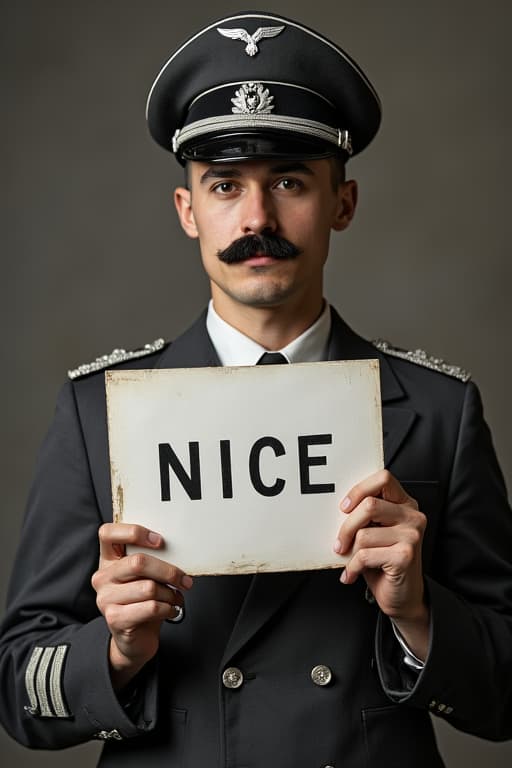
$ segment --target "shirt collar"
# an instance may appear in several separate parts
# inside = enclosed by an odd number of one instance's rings
[[[209,301],[206,323],[207,330],[222,365],[239,366],[255,365],[263,353],[269,351],[236,329],[221,318],[214,309],[212,300]],[[323,312],[313,325],[282,349],[273,351],[282,353],[290,363],[315,362],[326,359],[331,323],[331,316],[329,304],[325,301]]]

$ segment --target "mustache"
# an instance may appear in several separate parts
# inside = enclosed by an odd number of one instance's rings
[[[280,260],[284,260],[296,258],[300,253],[299,248],[286,239],[272,234],[261,234],[259,235],[250,235],[239,238],[232,243],[225,249],[218,252],[218,258],[223,262],[229,264],[236,264],[258,255],[265,255]]]

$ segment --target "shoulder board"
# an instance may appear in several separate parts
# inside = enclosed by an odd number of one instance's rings
[[[450,364],[439,358],[429,356],[424,350],[418,349],[410,351],[395,347],[387,341],[379,339],[371,342],[378,350],[387,354],[427,368],[456,378],[466,383],[471,378],[471,374],[460,367]]]
[[[114,349],[110,354],[101,356],[90,363],[83,364],[76,368],[68,371],[68,378],[74,379],[108,368],[120,363],[152,354],[162,349],[166,342],[160,338],[151,343],[148,343],[142,348],[134,350]]]

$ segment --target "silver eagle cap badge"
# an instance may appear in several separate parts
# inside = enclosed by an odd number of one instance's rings
[[[235,93],[235,97],[230,100],[233,104],[232,113],[237,114],[267,114],[271,112],[274,107],[272,102],[274,98],[270,93],[268,89],[264,87],[262,83],[254,82],[242,83],[240,88]]]
[[[285,28],[285,25],[277,27],[259,27],[252,36],[244,28],[217,28],[218,32],[225,37],[235,40],[239,40],[246,43],[245,53],[253,58],[259,51],[257,44],[261,39],[277,37]]]

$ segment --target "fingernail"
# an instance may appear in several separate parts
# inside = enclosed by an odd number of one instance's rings
[[[185,589],[189,589],[191,588],[193,584],[193,580],[190,576],[186,575],[182,577],[181,582],[181,587],[182,585]]]
[[[336,539],[335,544],[334,542],[333,548],[336,553],[340,553],[342,548],[341,541],[338,539]]]
[[[161,539],[161,535],[152,531],[149,531],[148,536],[147,535],[148,540],[151,544],[156,545],[160,543]]]
[[[349,497],[345,497],[341,503],[341,510],[345,511],[346,510],[350,507],[351,503],[351,501]]]
[[[344,569],[341,574],[340,577],[340,582],[342,583],[346,583],[347,579],[346,569]]]

